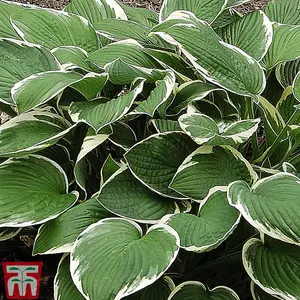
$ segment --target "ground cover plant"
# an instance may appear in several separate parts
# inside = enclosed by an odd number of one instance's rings
[[[250,299],[250,294],[255,299],[300,299],[300,155],[299,151],[300,121],[300,4],[298,0],[272,0],[265,9],[242,16],[236,12],[235,6],[248,1],[222,0],[164,0],[159,15],[147,9],[128,7],[113,0],[73,0],[62,12],[0,0],[0,109],[10,115],[10,120],[0,126],[0,240],[4,241],[18,234],[24,228],[34,226],[38,228],[32,255],[62,255],[54,282],[54,298],[58,300],[79,299],[105,300],[118,299],[178,300],[207,299]]]

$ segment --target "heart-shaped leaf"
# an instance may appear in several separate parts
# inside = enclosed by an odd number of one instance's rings
[[[169,189],[169,185],[179,166],[190,153],[196,149],[196,145],[189,137],[182,133],[178,132],[166,132],[168,133],[157,134],[153,135],[146,139],[134,145],[125,155],[127,161],[130,169],[134,176],[152,190],[160,194],[160,195],[175,198],[186,198]]]
[[[98,196],[98,201],[108,210],[119,216],[128,218],[141,223],[156,224],[164,215],[174,213],[178,208],[175,202],[170,199],[160,196],[149,189],[135,178],[128,169],[123,167],[109,178],[102,187]]]
[[[72,277],[75,284],[82,294],[87,298],[101,300],[117,299],[130,295],[155,282],[169,267],[176,258],[179,248],[179,238],[176,232],[170,227],[166,225],[153,225],[143,237],[142,230],[137,223],[123,219],[113,218],[111,219],[105,219],[88,227],[76,240],[71,256],[71,263],[70,268]]]
[[[267,293],[280,299],[294,300],[300,298],[300,260],[299,247],[294,245],[289,244],[264,236],[262,240],[256,239],[251,239],[244,245],[243,252],[243,264],[248,274],[255,283]],[[259,298],[264,300],[267,298]]]
[[[262,232],[275,238],[290,243],[294,243],[300,245],[300,228],[298,223],[300,222],[300,191],[299,178],[291,174],[285,173],[278,173],[278,174],[259,180],[251,189],[247,183],[240,181],[234,182],[230,184],[228,192],[228,197],[230,204],[236,207],[250,224]]]
[[[248,183],[256,182],[257,176],[250,165],[237,150],[229,146],[218,147],[202,146],[187,157],[179,168],[172,180],[170,187],[184,196],[197,200],[201,200],[206,197],[212,188],[221,187],[226,187],[232,182],[239,179],[244,178]]]
[[[253,134],[257,131],[260,120],[259,119],[253,120],[252,119],[239,121],[233,123],[228,126],[224,126],[224,122],[219,126],[214,120],[207,116],[202,114],[195,113],[191,113],[180,116],[179,123],[183,131],[191,137],[197,144],[220,145],[233,145],[246,142]]]
[[[33,250],[33,255],[42,254],[50,254],[71,252],[74,243],[79,234],[92,224],[97,222],[102,219],[107,218],[112,216],[112,214],[102,207],[96,199],[93,198],[73,207],[55,219],[44,224],[40,227],[34,243]]]
[[[24,227],[43,223],[56,217],[65,211],[75,203],[77,199],[77,194],[73,193],[68,194],[68,182],[65,173],[58,164],[44,157],[36,155],[30,155],[30,156],[7,160],[0,165],[0,204],[1,208],[0,215],[0,227]]]
[[[250,96],[261,94],[265,87],[266,81],[264,73],[262,68],[258,62],[240,49],[222,41],[209,24],[196,18],[193,13],[182,11],[171,13],[167,20],[153,28],[152,33],[160,36],[168,42],[178,47],[198,72],[207,80],[239,95]],[[247,72],[240,71],[247,69]]]
[[[226,192],[220,190],[216,190],[205,198],[200,206],[199,211],[197,215],[187,214],[177,214],[170,216],[166,216],[165,223],[170,226],[179,234],[180,240],[180,246],[187,251],[200,252],[209,251],[216,248],[234,231],[240,220],[240,213],[229,205],[227,199]]]
[[[95,51],[99,48],[99,43],[97,35],[91,24],[84,17],[60,11],[41,9],[33,6],[30,8],[22,11],[11,16],[11,22],[18,33],[25,41],[43,45],[50,50],[60,46],[77,46],[85,50],[89,53]]]
[[[15,40],[0,39],[0,52],[1,58],[0,73],[0,77],[4,79],[0,83],[0,101],[12,105],[14,103],[11,97],[11,88],[18,82],[34,74],[41,72],[54,70],[58,70],[59,68],[58,64],[53,55],[46,49],[40,46],[27,43]]]
[[[181,284],[175,288],[168,299],[169,300],[200,300],[204,299],[211,300],[239,300],[238,295],[231,289],[227,287],[222,286],[209,290],[205,285],[200,282],[194,281],[188,281]]]

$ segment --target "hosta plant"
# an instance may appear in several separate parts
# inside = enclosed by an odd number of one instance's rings
[[[62,12],[0,0],[0,107],[11,119],[0,126],[0,241],[17,235],[26,227],[38,228],[33,247],[33,255],[62,255],[54,282],[54,298],[62,300],[80,299],[103,300],[123,299],[142,300],[251,299],[300,299],[300,54],[300,0],[273,0],[264,9],[242,16],[235,9],[246,0],[164,0],[159,14],[146,9],[129,7],[114,0],[73,0]]]

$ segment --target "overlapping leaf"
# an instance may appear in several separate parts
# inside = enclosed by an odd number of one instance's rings
[[[197,144],[218,145],[233,145],[246,142],[256,131],[258,127],[260,121],[259,119],[253,120],[244,120],[235,122],[226,126],[223,124],[217,124],[214,120],[207,116],[202,114],[196,113],[182,115],[179,119],[179,123],[183,131],[191,137]]]
[[[206,197],[211,189],[218,187],[226,187],[233,181],[244,178],[245,181],[251,183],[257,179],[257,176],[248,162],[242,156],[238,151],[228,146],[220,147],[202,146],[187,157],[179,168],[172,180],[170,187],[174,190],[187,197],[197,200],[201,200]]]
[[[84,17],[88,20],[93,24],[100,20],[113,18],[126,20],[127,17],[124,11],[117,1],[113,0],[91,0],[87,1],[83,0],[72,0],[65,8],[64,10]]]
[[[59,67],[55,58],[48,50],[40,46],[27,43],[15,40],[0,39],[0,53],[1,57],[0,74],[0,101],[9,104],[14,104],[10,92],[12,87],[18,82],[34,74],[47,71],[59,70]]]
[[[88,21],[83,17],[59,11],[40,9],[36,7],[32,7],[32,8],[24,10],[11,16],[11,21],[15,29],[22,38],[26,41],[43,45],[47,48],[52,49],[61,46],[77,46],[89,52],[97,50],[99,46],[99,43],[97,35],[94,29]]]
[[[230,204],[236,207],[250,224],[259,230],[277,239],[290,243],[300,244],[300,233],[298,224],[300,217],[298,208],[300,203],[299,192],[300,188],[299,183],[299,178],[293,175],[286,173],[280,173],[260,180],[251,188],[244,181],[238,181],[229,185],[228,197]]]
[[[157,134],[153,135],[146,139],[134,145],[125,155],[127,161],[130,169],[135,177],[152,190],[164,196],[179,198],[185,198],[177,193],[169,189],[169,185],[179,166],[190,153],[196,149],[196,144],[187,136],[179,132],[166,132],[168,133]]]
[[[194,13],[196,17],[202,20],[209,22],[213,22],[216,18],[225,8],[227,4],[227,0],[187,0],[183,1],[169,0],[164,0],[162,6],[160,13],[160,20],[161,22],[165,20],[172,13],[179,10],[186,11],[190,11]]]
[[[285,24],[300,25],[300,1],[298,0],[273,0],[266,6],[264,10],[267,15],[271,21],[280,23]]]
[[[239,222],[240,218],[240,215],[238,211],[230,206],[227,201],[226,192],[218,190],[209,195],[201,204],[197,215],[187,214],[177,214],[166,217],[165,223],[172,227],[179,235],[180,239],[180,246],[187,251],[200,252],[209,251],[219,246],[233,231]]]
[[[71,252],[74,243],[79,234],[92,224],[97,222],[102,219],[112,216],[112,214],[102,207],[95,198],[93,198],[73,207],[55,219],[48,222],[40,227],[34,243],[33,252],[34,255],[39,254],[50,254]]]
[[[84,300],[85,298],[80,293],[74,284],[72,280],[69,268],[70,263],[70,259],[69,255],[64,255],[61,259],[59,263],[56,275],[54,279],[54,300]]]
[[[154,224],[158,222],[161,218],[167,214],[172,214],[177,210],[177,206],[175,202],[169,199],[163,197],[153,192],[135,178],[127,168],[122,168],[109,178],[102,187],[98,196],[98,201],[108,210],[119,216],[124,217],[143,223]]]
[[[258,62],[237,47],[224,43],[208,24],[196,18],[192,13],[186,12],[173,12],[166,21],[153,28],[152,32],[159,35],[167,41],[179,47],[183,53],[192,64],[201,74],[205,78],[209,81],[227,89],[235,93],[246,96],[252,96],[262,93],[265,87],[265,77],[262,69]],[[247,69],[247,72],[241,71]]]
[[[233,45],[240,48],[252,57],[259,61],[264,57],[268,50],[271,44],[273,36],[273,31],[272,24],[265,14],[261,11],[257,11],[247,15],[232,23],[225,27],[221,28],[218,32],[224,41],[229,44]]]
[[[266,236],[264,236],[262,241],[258,239],[251,239],[244,245],[243,252],[243,260],[244,266],[248,274],[255,283],[266,292],[274,296],[275,298],[291,300],[298,299],[300,295],[300,284],[299,247],[294,245],[287,244],[281,241],[272,239]]]
[[[75,203],[78,195],[71,193],[70,195],[67,190],[68,186],[66,175],[59,165],[48,159],[41,156],[32,155],[14,159],[11,158],[0,165],[0,202],[1,206],[0,217],[0,227],[23,227],[42,223],[55,218],[66,210]]]
[[[17,83],[13,87],[11,91],[12,99],[16,103],[19,113],[22,113],[30,110],[40,105],[45,103],[51,99],[56,96],[61,92],[67,87],[81,80],[82,80],[83,76],[79,74],[74,72],[60,71],[50,71],[32,75]]]
[[[54,144],[62,137],[69,132],[72,128],[68,121],[56,114],[45,111],[38,110],[23,114],[12,119],[0,126],[0,156],[5,157],[21,156],[22,155],[36,152]]]
[[[88,124],[93,127],[96,132],[98,132],[104,127],[120,119],[128,112],[137,96],[142,92],[144,81],[141,81],[133,90],[117,98],[113,99],[100,98],[93,101],[75,102],[72,103],[69,109],[71,118],[75,122],[83,122]]]
[[[300,57],[300,26],[288,25],[276,23],[273,23],[273,27],[274,33],[273,40],[269,49],[265,57],[262,62],[263,66],[267,69],[271,69],[281,62],[289,61],[294,60]]]
[[[116,219],[105,219],[88,227],[78,238],[75,243],[74,248],[71,254],[71,263],[70,268],[72,277],[75,284],[79,290],[86,298],[102,300],[117,299],[130,295],[146,287],[157,280],[172,263],[175,259],[177,255],[179,247],[179,238],[177,234],[173,229],[166,225],[155,225],[151,227],[144,236],[139,225],[133,222],[122,219],[114,218]],[[101,274],[110,274],[110,276],[104,276]]]
[[[288,86],[292,85],[294,80],[296,76],[300,71],[300,59],[295,59],[297,60],[289,61],[279,64],[276,68],[276,77],[279,82],[282,86],[283,88],[287,88]]]
[[[231,289],[227,287],[217,287],[211,290],[208,289],[205,285],[200,282],[194,281],[187,281],[177,286],[173,291],[168,299],[169,300],[199,300],[203,299],[212,300],[220,300],[218,299],[227,300],[239,300],[238,295]]]

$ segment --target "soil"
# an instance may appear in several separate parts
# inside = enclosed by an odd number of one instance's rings
[[[43,260],[43,274],[39,299],[48,300],[53,300],[53,281],[55,274],[59,257],[58,255],[39,256],[31,257],[32,243],[37,229],[32,227],[22,230],[18,236],[6,241],[0,243],[0,261],[36,261]],[[37,5],[43,7],[58,9],[63,9],[70,0],[14,0],[17,2]],[[158,12],[162,0],[123,0],[123,2],[129,5],[151,9]],[[249,3],[249,4],[240,6],[238,9],[243,14],[263,7],[269,0],[258,0]],[[6,299],[5,297],[2,268],[0,268],[0,300]],[[0,124],[7,120],[6,115],[0,112]]]

